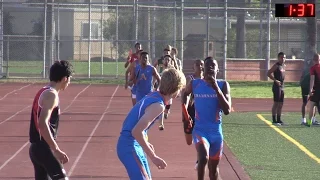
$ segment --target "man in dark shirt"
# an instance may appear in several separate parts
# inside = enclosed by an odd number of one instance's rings
[[[309,98],[310,102],[309,109],[309,118],[307,122],[308,127],[309,126],[314,125],[319,125],[319,124],[315,119],[314,117],[315,111],[314,107],[316,107],[320,100],[320,59],[319,54],[315,53],[313,57],[313,61],[314,65],[310,68],[310,81]]]
[[[58,92],[65,89],[68,87],[72,73],[72,65],[67,61],[57,61],[50,67],[50,80],[49,84],[38,91],[34,99],[32,108],[29,135],[29,140],[31,144],[29,151],[30,158],[34,167],[35,180],[48,180],[48,175],[53,180],[67,180],[66,172],[62,165],[68,162],[69,160],[68,156],[59,147],[55,139],[56,139],[59,122],[60,109]]]
[[[279,52],[278,55],[278,60],[268,71],[267,75],[270,79],[274,81],[272,88],[273,93],[273,97],[274,103],[272,109],[272,118],[273,124],[278,125],[283,125],[281,118],[282,109],[284,100],[284,89],[285,69],[285,64],[286,56],[283,52]]]
[[[310,72],[309,70],[304,72],[303,73],[300,80],[301,91],[302,99],[302,104],[301,113],[302,117],[301,121],[301,125],[307,125],[306,111],[306,106],[307,106],[310,89]],[[316,116],[316,114],[315,110],[312,118],[316,119],[315,114]],[[319,102],[317,105],[318,112],[320,113],[319,106]],[[317,123],[317,122],[315,119],[314,121]]]

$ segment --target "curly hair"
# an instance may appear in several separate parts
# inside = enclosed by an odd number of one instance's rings
[[[174,94],[185,87],[186,83],[186,79],[184,74],[180,71],[173,68],[169,68],[169,69],[164,70],[162,75],[161,78],[160,85],[159,89],[161,94],[166,95],[172,95]]]

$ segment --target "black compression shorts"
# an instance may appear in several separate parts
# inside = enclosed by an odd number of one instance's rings
[[[62,179],[67,177],[65,171],[63,167],[54,156],[53,153],[47,144],[43,143],[31,143],[31,145],[29,151],[29,155],[34,167],[35,175],[35,180],[48,180],[48,176],[53,180],[57,180]]]
[[[274,85],[272,88],[273,94],[273,98],[274,102],[284,102],[284,92],[282,88]]]
[[[311,101],[317,104],[320,102],[320,90],[316,90],[314,91],[313,92],[313,93],[310,97],[310,101]]]

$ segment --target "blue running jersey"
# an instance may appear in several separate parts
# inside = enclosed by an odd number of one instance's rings
[[[164,100],[161,94],[157,91],[149,94],[134,105],[130,112],[128,114],[126,118],[123,123],[121,132],[121,136],[131,142],[136,142],[136,141],[132,135],[131,133],[133,129],[140,119],[144,114],[145,113],[145,109],[150,105],[154,103],[158,103],[164,105]],[[153,121],[146,130],[145,133],[147,136],[147,131],[154,123],[154,121]]]
[[[121,132],[118,140],[117,147],[117,154],[119,159],[122,163],[126,169],[129,179],[136,180],[143,180],[152,179],[147,157],[143,149],[137,141],[132,135],[132,130],[136,125],[144,114],[147,107],[154,103],[158,103],[164,105],[164,100],[159,92],[152,92],[146,96],[136,103],[128,114],[124,122],[123,123]],[[155,119],[148,127],[144,132],[145,138],[148,142],[147,132],[150,127],[154,124]]]
[[[217,94],[214,89],[213,89],[209,83],[202,79],[195,79],[193,80],[192,81],[192,92],[194,97],[195,115],[195,125],[194,130],[198,130],[206,132],[215,132],[222,133],[221,123],[222,119],[222,110],[220,106],[219,105]],[[225,81],[221,80],[217,80],[218,85],[221,90],[225,82]]]
[[[151,92],[152,90],[152,86],[153,86],[152,82],[153,78],[153,66],[149,65],[148,65],[144,68],[143,68],[139,65],[140,66],[136,66],[136,81],[137,79],[136,86],[136,90],[137,94],[138,92],[143,94],[147,94]]]

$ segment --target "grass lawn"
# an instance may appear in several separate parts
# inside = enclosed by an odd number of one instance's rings
[[[12,74],[16,73],[37,74],[41,75],[41,73],[43,70],[43,62],[41,61],[9,61],[9,76],[11,72]],[[125,71],[124,64],[124,62],[104,62],[103,65],[103,74],[106,75],[113,75],[115,76],[117,74],[124,75]],[[88,62],[80,61],[71,61],[75,71],[75,74],[87,75],[88,73],[88,68],[89,64]],[[90,65],[90,70],[91,75],[101,75],[102,69],[101,62],[91,62]]]
[[[274,82],[266,81],[256,81],[252,82],[246,81],[230,81],[230,86],[231,96],[235,98],[271,98],[273,97],[272,90],[272,83]],[[300,86],[298,82],[285,82],[285,98],[301,98],[301,90]]]
[[[267,125],[256,116],[257,113],[252,112],[250,113],[233,113],[223,118],[223,125],[224,137],[226,142],[243,166],[253,180],[276,179],[286,180],[299,179],[317,179],[320,177],[319,164],[308,156],[295,145],[286,139],[277,132]],[[319,145],[320,141],[318,134],[320,127],[311,127],[311,128],[300,125],[300,113],[286,113],[283,117],[288,125],[280,127],[281,130],[297,141],[318,157],[320,157]],[[264,115],[265,119],[271,120],[271,115]]]

